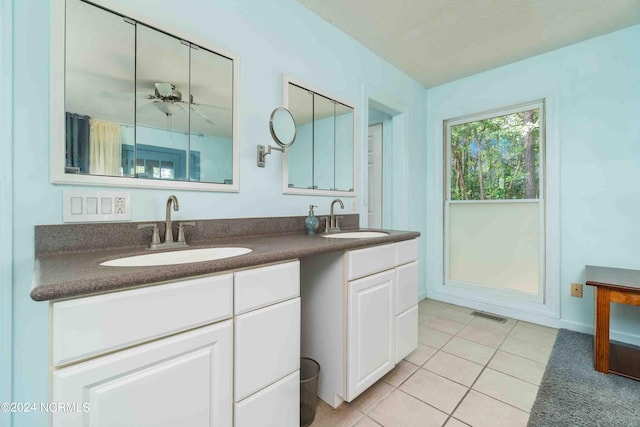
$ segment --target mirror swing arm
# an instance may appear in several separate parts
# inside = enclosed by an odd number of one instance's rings
[[[266,146],[262,145],[257,145],[257,167],[265,167],[266,161],[266,156],[272,153],[272,150],[276,150],[285,153],[285,148],[271,146],[271,145]]]

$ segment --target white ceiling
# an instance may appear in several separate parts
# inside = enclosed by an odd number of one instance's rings
[[[351,36],[428,88],[500,66],[639,23],[640,19],[640,0],[348,0],[297,0],[315,13]]]

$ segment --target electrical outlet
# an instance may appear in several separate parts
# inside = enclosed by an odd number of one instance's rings
[[[582,298],[583,296],[583,284],[581,283],[571,283],[571,296],[576,297]]]
[[[114,212],[117,215],[124,215],[126,212],[126,198],[124,197],[117,197],[117,195],[114,199],[114,203],[115,207]]]
[[[355,200],[353,200],[352,203],[352,212],[355,213],[357,212],[357,204]]]

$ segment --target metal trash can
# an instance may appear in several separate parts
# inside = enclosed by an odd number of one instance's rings
[[[317,398],[317,390],[320,371],[320,365],[313,359],[302,357],[300,360],[300,426],[305,427],[310,426],[313,422],[316,414]]]

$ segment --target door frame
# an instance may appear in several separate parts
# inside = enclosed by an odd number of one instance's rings
[[[409,161],[408,144],[406,134],[408,127],[408,107],[382,88],[375,87],[363,82],[362,90],[361,113],[360,153],[366,153],[368,145],[369,106],[373,105],[376,109],[391,116],[391,140],[393,144],[393,150],[385,150],[383,145],[383,186],[384,191],[382,204],[383,214],[383,229],[409,229],[409,196],[406,190],[408,186],[408,165]],[[368,186],[368,176],[367,159],[364,155],[359,158],[360,166],[360,178],[363,188]],[[359,213],[367,212],[368,204],[368,195],[363,190],[359,202]],[[360,214],[360,227],[368,227],[367,215]],[[394,172],[384,174],[385,170]]]
[[[384,228],[385,217],[389,214],[385,212],[385,207],[384,198],[388,196],[385,188],[385,146],[389,144],[385,144],[385,131],[388,126],[383,125],[389,120],[384,120],[386,121],[370,123],[367,129],[369,136],[372,126],[380,126],[380,135],[381,141],[379,162],[380,162],[380,203],[380,228]],[[370,184],[367,170],[367,199],[369,196]],[[366,214],[368,219],[369,210],[368,205],[370,201],[368,198],[367,203],[367,209]],[[368,157],[369,141],[367,138],[367,159]],[[368,227],[372,227],[368,222],[367,218],[367,223]]]
[[[13,28],[13,11],[12,0],[0,0],[0,15],[2,22],[0,33],[0,51],[3,52],[0,61],[0,72],[4,77],[0,86],[0,100],[3,113],[0,117],[0,141],[8,141],[8,144],[3,144],[4,155],[0,157],[0,237],[0,259],[7,260],[0,267],[0,336],[7,338],[0,341],[0,378],[9,378],[9,381],[0,381],[0,402],[11,402],[13,378],[12,367],[12,322],[13,252],[13,202],[12,160],[13,154]],[[0,425],[10,425],[11,419],[10,412],[0,412]]]
[[[492,102],[481,102],[482,106],[471,105],[451,111],[439,111],[435,119],[439,125],[428,130],[430,141],[442,140],[445,133],[444,122],[453,117],[471,116],[483,111],[501,110],[508,106],[531,103],[531,100],[545,99],[546,141],[544,158],[546,167],[544,256],[545,260],[545,302],[518,301],[498,299],[494,296],[457,289],[445,286],[444,263],[444,234],[445,214],[443,201],[445,196],[444,169],[446,165],[444,143],[430,145],[433,170],[428,184],[427,205],[437,206],[438,214],[437,221],[429,223],[432,230],[429,234],[433,239],[427,255],[427,269],[432,271],[430,278],[427,282],[427,293],[430,298],[496,314],[552,326],[556,325],[560,315],[560,293],[559,184],[559,124],[558,90],[550,92],[534,91],[516,94],[510,99],[492,100]],[[429,182],[437,184],[429,186]]]

